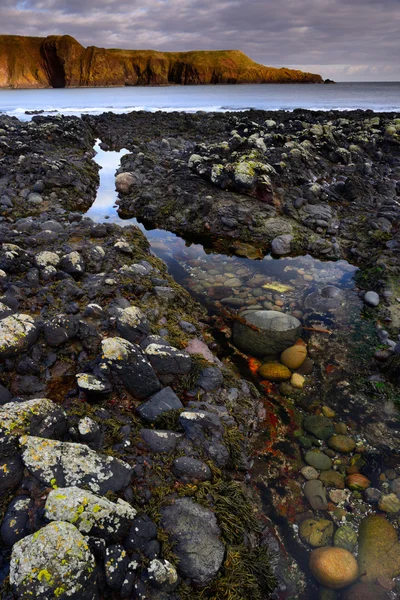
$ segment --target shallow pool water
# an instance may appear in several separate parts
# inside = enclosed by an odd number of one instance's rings
[[[345,261],[323,262],[308,256],[289,257],[276,259],[268,255],[261,260],[254,260],[237,256],[229,256],[207,251],[199,244],[190,244],[175,234],[158,229],[148,230],[135,219],[121,220],[116,211],[115,173],[121,158],[127,151],[114,152],[101,150],[98,142],[94,148],[97,153],[95,160],[102,168],[100,172],[100,185],[95,203],[86,214],[94,220],[114,222],[122,225],[135,224],[144,232],[155,255],[163,259],[176,280],[209,309],[239,313],[250,309],[268,309],[289,312],[302,319],[343,325],[354,317],[360,306],[357,295],[351,292],[354,285],[353,277],[356,269]],[[320,291],[332,285],[341,290],[333,299],[328,294]]]

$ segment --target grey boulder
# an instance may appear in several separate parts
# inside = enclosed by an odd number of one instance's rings
[[[197,585],[205,585],[215,577],[223,563],[225,548],[220,539],[221,534],[215,514],[210,510],[194,502],[189,497],[176,500],[174,504],[161,509],[161,526],[166,530],[174,544],[174,552],[179,561],[178,570],[183,577],[191,579]]]
[[[244,352],[257,356],[264,356],[273,355],[281,352],[292,345],[300,335],[301,331],[301,324],[298,319],[290,315],[269,310],[257,310],[246,314],[244,318],[246,323],[235,321],[233,328],[233,342],[235,346]]]

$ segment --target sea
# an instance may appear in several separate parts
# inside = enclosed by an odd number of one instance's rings
[[[334,85],[306,84],[269,84],[186,86],[105,88],[84,88],[21,90],[0,89],[0,113],[15,116],[22,120],[28,120],[32,118],[27,112],[43,110],[45,114],[62,114],[66,115],[97,114],[105,112],[125,113],[143,110],[152,111],[183,111],[193,113],[199,111],[234,111],[252,109],[277,110],[286,110],[291,111],[297,108],[328,111],[333,109],[342,111],[358,109],[371,110],[378,112],[400,112],[400,82],[376,83],[338,83]]]

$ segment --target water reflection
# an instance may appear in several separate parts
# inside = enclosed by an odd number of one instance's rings
[[[103,151],[97,141],[95,148],[97,154],[95,160],[102,168],[100,172],[100,185],[96,200],[86,215],[97,221],[107,220],[121,225],[134,224],[140,227],[150,242],[152,251],[166,262],[171,273],[177,281],[210,309],[225,309],[240,313],[246,310],[257,310],[264,309],[285,312],[314,323],[319,321],[336,325],[349,323],[360,310],[360,304],[356,295],[352,291],[355,268],[345,261],[323,262],[308,256],[275,259],[269,256],[257,261],[236,256],[228,256],[206,251],[200,244],[187,245],[183,239],[169,232],[161,230],[148,230],[134,219],[126,220],[120,219],[115,209],[116,194],[115,189],[115,173],[121,159],[128,151],[115,152]]]

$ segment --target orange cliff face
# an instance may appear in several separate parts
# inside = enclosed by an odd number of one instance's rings
[[[94,47],[85,48],[70,36],[49,36],[45,38],[2,35],[0,39],[0,88],[93,87],[178,84],[183,85],[203,84],[268,83],[324,83],[320,75],[283,68],[266,67],[254,62],[239,50],[215,51],[161,52],[150,50],[138,50],[106,49]]]

